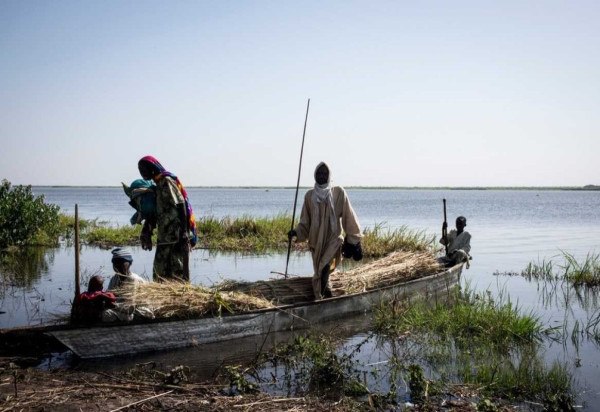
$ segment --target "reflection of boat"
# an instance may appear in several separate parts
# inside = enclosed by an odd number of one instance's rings
[[[19,329],[21,336],[35,339],[35,335],[48,334],[59,341],[81,358],[87,359],[157,351],[228,341],[276,332],[305,329],[314,324],[339,321],[369,311],[375,305],[381,302],[392,300],[408,301],[420,298],[434,301],[447,299],[452,287],[457,284],[462,270],[462,263],[440,273],[399,283],[381,288],[358,293],[349,294],[318,301],[302,302],[237,314],[191,319],[166,319],[134,324],[111,324],[82,327],[63,325]],[[0,339],[5,340],[17,331],[7,330],[0,332]],[[11,336],[18,341],[18,337]]]
[[[276,332],[308,328],[312,324],[338,320],[367,311],[380,302],[392,299],[409,300],[421,297],[430,300],[445,299],[450,292],[451,287],[457,284],[462,268],[462,264],[434,275],[364,292],[345,295],[319,301],[305,302],[225,316],[180,320],[166,320],[139,324],[107,325],[51,331],[49,333],[82,358],[104,357],[186,347]]]

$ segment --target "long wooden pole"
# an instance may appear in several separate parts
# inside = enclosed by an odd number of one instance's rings
[[[446,200],[444,197],[443,202],[444,224],[444,228],[442,232],[442,235],[444,239],[446,256],[447,254],[448,256],[448,247],[447,228],[447,223],[446,204]]]
[[[79,296],[80,292],[80,267],[79,254],[80,250],[79,239],[79,231],[78,210],[78,206],[79,205],[75,204],[75,216],[74,229],[75,237],[74,241],[75,263],[75,297]]]
[[[308,115],[309,111],[310,101],[309,97],[307,104],[303,134],[301,147],[299,164],[297,182],[294,201],[293,212],[290,231],[294,229],[294,225],[295,217],[299,187],[301,172],[303,152],[307,122]],[[284,276],[287,280],[288,272],[288,268],[291,250],[291,244],[292,240],[291,237],[288,240],[288,249],[287,253],[286,266]]]

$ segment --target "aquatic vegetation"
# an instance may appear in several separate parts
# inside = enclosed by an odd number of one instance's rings
[[[258,217],[246,216],[217,218],[213,216],[202,217],[197,222],[199,237],[196,248],[218,251],[233,251],[254,253],[279,252],[286,250],[288,242],[287,234],[291,226],[291,216],[284,214],[267,217]],[[429,237],[423,232],[402,227],[394,230],[383,230],[383,226],[378,224],[372,229],[368,228],[364,229],[363,248],[363,256],[367,258],[381,257],[398,250],[411,251],[424,251],[433,250],[433,237]],[[85,243],[102,247],[108,247],[139,244],[141,225],[116,227],[93,220],[80,220],[81,239]],[[65,240],[70,240],[73,234],[74,220],[72,216],[61,216],[60,232]],[[308,251],[307,242],[295,243],[291,245],[297,251]],[[152,240],[156,242],[156,232]]]
[[[93,245],[105,248],[110,248],[116,246],[139,244],[139,239],[141,231],[141,226],[129,226],[111,227],[94,224],[88,224],[82,232],[81,238],[83,242]],[[156,237],[152,242],[156,243]]]
[[[600,254],[588,254],[583,261],[579,261],[571,254],[563,252],[563,255],[565,262],[561,269],[565,270],[563,275],[564,279],[576,286],[583,285],[590,287],[600,286]]]
[[[525,269],[520,274],[528,280],[536,279],[534,280],[554,280],[558,277],[553,273],[553,265],[552,260],[543,260],[536,262],[529,262]]]
[[[0,186],[0,251],[10,246],[37,245],[57,245],[59,232],[59,209],[57,205],[45,203],[44,196],[34,196],[30,186],[12,186],[10,182],[4,179]]]
[[[438,303],[431,305],[422,301],[406,306],[399,301],[392,305],[381,305],[375,309],[375,330],[379,333],[387,335],[398,335],[408,331],[414,332],[432,333],[445,338],[452,338],[462,341],[471,343],[475,340],[500,348],[509,348],[518,344],[539,341],[544,335],[544,329],[538,317],[532,313],[522,314],[520,308],[509,300],[505,302],[492,300],[491,294],[478,294],[468,289],[456,291],[452,304],[444,304]]]
[[[365,256],[370,257],[381,257],[395,250],[416,251],[422,251],[434,249],[435,241],[435,237],[427,235],[424,231],[411,229],[406,226],[402,226],[396,229],[385,229],[383,224],[377,224],[372,228],[367,227],[363,232],[363,236],[362,245]]]
[[[361,396],[369,393],[368,389],[358,378],[360,371],[358,364],[353,355],[360,349],[360,344],[351,352],[338,355],[334,338],[324,336],[297,336],[292,343],[280,345],[269,353],[263,354],[257,365],[269,364],[275,367],[284,366],[283,384],[289,388],[294,387],[294,392],[298,393],[337,398],[344,396]]]
[[[572,376],[565,364],[556,362],[549,366],[544,363],[541,344],[546,335],[553,332],[545,329],[534,314],[522,314],[520,308],[501,296],[496,302],[488,294],[477,294],[467,290],[458,292],[455,300],[445,305],[428,305],[424,302],[415,304],[408,308],[397,302],[391,305],[376,308],[375,325],[382,347],[390,348],[394,362],[389,362],[407,375],[413,401],[426,403],[423,394],[423,385],[430,394],[439,392],[438,387],[458,383],[476,387],[479,396],[487,396],[497,399],[518,401],[527,400],[539,403],[549,402],[558,394],[563,399],[573,400],[573,389]],[[403,369],[408,362],[421,367],[419,371],[415,366]]]
[[[580,286],[593,287],[600,286],[600,254],[590,253],[584,259],[580,261],[573,255],[567,252],[562,252],[563,263],[555,264],[552,259],[535,262],[530,262],[520,274],[528,280],[545,281],[566,281],[575,286]]]

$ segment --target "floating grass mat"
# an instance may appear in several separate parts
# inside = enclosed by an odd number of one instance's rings
[[[123,310],[133,312],[136,308],[141,307],[149,309],[156,318],[192,318],[213,315],[220,315],[224,312],[229,313],[237,313],[260,309],[274,307],[270,301],[262,298],[234,291],[227,291],[212,289],[180,282],[170,281],[159,283],[151,283],[138,286],[130,284],[121,289],[118,294],[125,301],[122,305]]]
[[[331,274],[330,279],[333,295],[336,296],[367,291],[434,274],[439,272],[442,267],[431,252],[393,252],[387,256],[345,272],[337,271]],[[225,281],[218,286],[218,290],[229,291],[236,291],[267,300],[277,304],[284,304],[302,302],[313,300],[312,277],[291,277],[293,278],[253,282],[241,282]]]
[[[362,292],[392,285],[401,282],[428,276],[437,273],[443,268],[432,253],[427,251],[423,252],[407,252],[399,251],[392,253],[385,257],[360,266],[345,272],[335,272],[331,274],[330,279],[332,291],[334,296]]]

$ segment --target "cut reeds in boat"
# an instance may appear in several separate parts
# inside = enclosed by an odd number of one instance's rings
[[[336,296],[367,291],[438,273],[442,268],[433,254],[429,252],[393,252],[387,256],[359,266],[349,271],[336,271],[331,274],[330,279],[333,295]],[[270,301],[276,304],[284,304],[302,302],[313,300],[312,277],[294,277],[292,278],[253,282],[241,282],[225,281],[218,286],[220,290],[241,292]]]
[[[435,274],[439,272],[442,268],[433,254],[429,252],[407,252],[400,251],[394,252],[383,258],[375,260],[345,272],[337,271],[333,272],[330,277],[331,288],[334,296],[362,292],[392,285],[402,282]]]
[[[156,318],[188,318],[212,315],[219,315],[223,313],[239,313],[258,309],[274,307],[270,301],[256,296],[234,291],[225,291],[173,281],[158,283],[151,283],[140,285],[128,284],[117,292],[124,301],[121,305],[121,310],[133,312],[136,308],[141,307],[150,310]]]
[[[238,282],[227,280],[212,288],[197,286],[179,282],[152,283],[140,285],[129,284],[119,291],[118,295],[124,299],[121,309],[132,312],[139,307],[148,308],[156,318],[188,318],[215,315],[226,313],[239,313],[287,304],[312,301],[314,297],[312,286],[312,276],[252,282]],[[334,296],[363,292],[438,273],[442,267],[431,252],[395,252],[383,258],[359,266],[349,271],[336,271],[331,274],[330,281]]]

